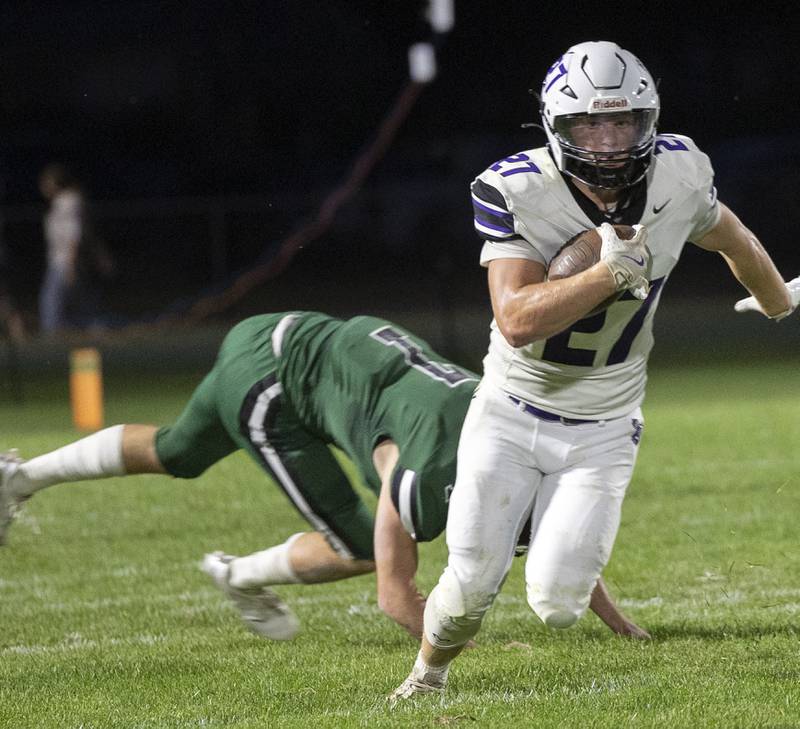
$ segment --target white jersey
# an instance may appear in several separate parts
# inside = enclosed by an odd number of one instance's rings
[[[476,178],[471,187],[476,229],[484,242],[480,261],[485,267],[493,259],[524,258],[547,265],[566,240],[583,230],[596,227],[602,221],[644,224],[648,231],[648,246],[652,254],[651,292],[645,301],[638,301],[628,291],[605,311],[578,321],[562,333],[518,348],[510,346],[493,320],[488,354],[484,360],[484,377],[507,392],[554,413],[578,419],[610,419],[626,415],[639,406],[644,397],[647,359],[653,343],[652,321],[664,283],[678,260],[685,241],[698,241],[719,222],[719,214],[710,161],[688,137],[676,135],[658,135],[653,159],[645,181],[634,187],[610,219],[560,174],[546,147],[526,151],[497,162]]]

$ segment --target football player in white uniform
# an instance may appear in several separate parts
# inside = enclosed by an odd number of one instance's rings
[[[758,240],[716,196],[711,162],[686,135],[655,134],[660,105],[653,77],[633,54],[609,42],[586,42],[572,47],[548,69],[541,91],[541,118],[549,144],[501,159],[478,176],[472,186],[476,230],[484,241],[480,263],[487,268],[494,320],[482,379],[468,412],[459,444],[457,476],[447,523],[448,565],[426,603],[422,646],[410,675],[393,694],[394,699],[444,689],[450,662],[478,630],[509,570],[519,534],[532,516],[530,546],[525,570],[528,604],[549,627],[568,628],[585,613],[594,586],[610,556],[620,519],[621,505],[633,470],[644,422],[639,408],[644,396],[653,317],[665,283],[686,241],[721,254],[764,314],[776,320],[790,314],[797,302]],[[603,240],[600,261],[570,278],[546,281],[547,265],[564,242],[582,230],[598,226]],[[611,224],[633,225],[637,233],[632,240],[619,240]],[[620,298],[598,313],[590,313],[617,292]]]

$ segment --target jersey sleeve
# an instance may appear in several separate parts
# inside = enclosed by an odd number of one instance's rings
[[[475,230],[484,243],[480,258],[481,265],[486,266],[490,260],[504,258],[513,258],[533,260],[546,265],[544,257],[518,231],[518,222],[503,192],[484,178],[487,172],[473,182],[471,188]]]
[[[688,240],[695,242],[701,239],[718,223],[720,216],[720,209],[717,198],[717,193],[714,181],[714,171],[709,157],[700,150],[690,138],[673,134],[670,138],[686,145],[693,152],[692,157],[694,164],[692,170],[692,184],[694,188],[694,201],[696,210],[693,220],[694,226],[688,236]]]
[[[415,541],[420,542],[433,540],[444,530],[447,518],[447,503],[452,484],[447,484],[434,473],[416,471],[398,464],[391,478],[391,497],[404,528]],[[429,483],[422,482],[429,479]]]
[[[479,177],[471,184],[471,193],[474,216],[474,223],[475,229],[479,236],[485,240],[503,242],[507,241],[520,240],[521,236],[516,233],[514,217],[502,193],[498,189]]]

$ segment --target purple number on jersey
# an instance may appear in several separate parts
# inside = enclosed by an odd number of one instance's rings
[[[525,152],[502,159],[493,165],[489,169],[496,172],[499,172],[501,176],[506,177],[516,174],[525,173],[537,173],[541,174],[541,170],[537,165],[530,161],[530,157]]]
[[[597,314],[577,321],[570,327],[547,340],[542,355],[542,359],[556,363],[578,366],[593,366],[596,350],[570,347],[569,342],[573,332],[584,333],[598,333],[605,325],[607,309]],[[666,279],[663,277],[652,281],[650,291],[645,301],[638,308],[623,330],[611,350],[605,365],[619,364],[627,358],[634,341],[642,327],[649,311],[656,299],[660,290]],[[625,292],[619,301],[629,300],[638,301],[631,293]]]
[[[659,155],[663,150],[674,151],[688,151],[688,147],[680,140],[662,135],[656,139],[655,144],[654,155]]]

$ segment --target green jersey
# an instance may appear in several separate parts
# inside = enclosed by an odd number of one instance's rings
[[[434,539],[445,527],[448,495],[455,480],[457,446],[461,427],[478,377],[444,360],[421,340],[391,322],[369,316],[344,321],[311,311],[251,317],[233,328],[223,343],[216,363],[176,423],[159,431],[156,448],[166,469],[175,476],[192,477],[237,448],[245,448],[279,484],[310,523],[325,534],[332,546],[344,555],[371,558],[373,520],[327,447],[334,443],[349,456],[371,489],[378,493],[381,483],[372,461],[374,448],[388,438],[398,445],[399,460],[392,477],[392,499],[406,529],[417,541]]]
[[[383,439],[393,439],[400,451],[399,462],[392,479],[392,498],[408,531],[420,541],[435,538],[445,526],[448,494],[455,480],[457,443],[463,422],[478,376],[443,359],[426,343],[393,323],[363,315],[343,322],[316,313],[299,316],[286,333],[279,370],[285,391],[306,426],[343,450],[353,460],[371,489],[378,493],[381,483],[372,461],[373,450]]]

